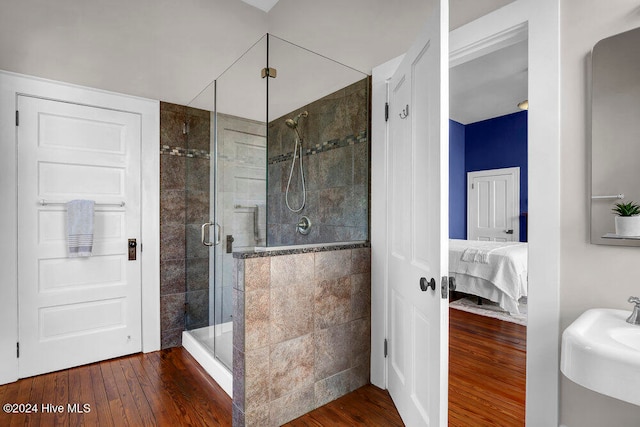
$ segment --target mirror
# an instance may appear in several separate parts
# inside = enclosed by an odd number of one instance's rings
[[[640,202],[640,48],[640,28],[604,39],[596,44],[592,53],[592,147],[591,224],[591,243],[595,244],[629,246],[640,246],[640,236],[624,231],[622,221],[629,219],[616,219],[617,215],[612,211],[616,203]],[[639,217],[631,217],[633,221],[640,221]]]

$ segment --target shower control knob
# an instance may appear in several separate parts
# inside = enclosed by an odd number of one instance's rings
[[[297,232],[303,235],[308,235],[310,231],[311,226],[311,222],[308,217],[304,216],[302,217],[301,217],[296,227]]]

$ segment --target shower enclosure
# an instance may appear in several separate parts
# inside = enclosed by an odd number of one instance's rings
[[[187,209],[208,209],[208,216],[202,224],[190,224],[187,239],[197,240],[197,247],[188,242],[199,262],[188,259],[186,267],[187,289],[207,276],[208,288],[187,293],[186,324],[183,345],[192,353],[199,353],[212,360],[198,360],[229,393],[232,356],[232,302],[234,252],[261,250],[266,247],[286,245],[301,245],[368,240],[369,157],[369,80],[366,74],[268,34],[258,41],[190,103],[190,107],[211,111],[210,164],[191,163],[209,172],[191,175],[208,176],[207,182],[199,182],[196,188],[208,190],[187,194]]]

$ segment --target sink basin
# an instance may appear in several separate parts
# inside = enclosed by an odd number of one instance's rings
[[[640,406],[640,341],[640,325],[632,325],[626,322],[626,318],[630,315],[631,311],[608,309],[591,309],[586,311],[568,327],[564,331],[562,337],[561,370],[566,377],[585,387],[598,392]]]

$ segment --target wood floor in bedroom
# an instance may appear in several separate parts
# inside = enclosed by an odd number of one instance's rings
[[[130,426],[146,425],[171,426],[231,426],[231,400],[183,348],[176,348],[153,353],[134,355],[26,379],[0,386],[0,403],[65,404],[64,412],[9,414],[0,411],[0,426],[27,425],[38,426],[71,425]],[[526,327],[450,308],[449,425],[463,427],[486,426],[524,426]],[[402,422],[387,391],[368,385],[291,422],[289,426],[403,426]],[[70,414],[66,403],[90,403],[90,412]]]
[[[495,426],[525,426],[525,413],[526,365],[526,327],[511,323],[450,308],[449,406],[449,427]]]

